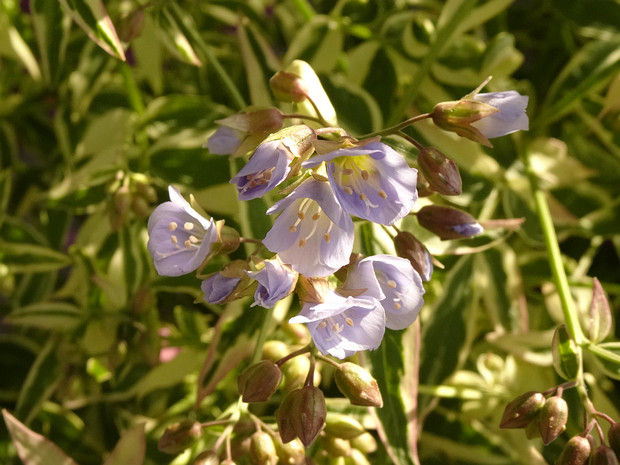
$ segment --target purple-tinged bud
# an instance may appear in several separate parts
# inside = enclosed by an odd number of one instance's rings
[[[292,398],[288,415],[290,423],[296,435],[306,447],[310,446],[323,428],[326,416],[326,408],[325,399],[322,391],[318,388],[311,385],[307,385],[298,390],[294,391],[289,394]]]
[[[252,435],[251,440],[249,453],[251,462],[254,465],[274,465],[277,463],[278,459],[274,442],[271,436],[267,433],[263,431],[258,431]]]
[[[117,30],[119,38],[122,42],[129,43],[140,36],[144,28],[145,16],[144,11],[145,6],[140,6],[122,18]]]
[[[610,427],[607,434],[607,438],[609,445],[618,456],[620,456],[620,422],[614,422]]]
[[[365,454],[369,454],[374,453],[377,449],[377,442],[374,436],[370,432],[366,432],[354,438],[350,441],[353,448],[358,450]]]
[[[433,272],[433,265],[431,255],[423,244],[412,234],[406,231],[399,231],[394,239],[394,244],[397,255],[400,257],[408,259],[412,266],[419,274],[423,281],[429,281]]]
[[[484,103],[470,100],[455,101],[438,103],[434,108],[431,114],[433,122],[439,127],[444,130],[454,132],[461,136],[489,147],[492,146],[486,137],[477,129],[470,124],[499,111],[497,109]]]
[[[610,305],[604,290],[598,279],[594,277],[592,299],[589,311],[590,320],[588,325],[589,329],[590,340],[594,343],[602,342],[606,338],[610,331],[612,326],[612,319]]]
[[[591,446],[589,440],[582,436],[574,436],[567,442],[562,451],[560,456],[556,462],[556,465],[585,465],[588,461],[591,451]]]
[[[565,430],[568,417],[568,406],[566,402],[563,398],[556,396],[546,399],[545,403],[540,411],[538,424],[540,435],[545,445],[549,444],[554,440]]]
[[[273,362],[269,360],[262,360],[250,366],[243,371],[238,378],[238,390],[244,402],[263,402],[269,399],[278,388],[282,380],[282,372],[278,366]]]
[[[352,439],[366,432],[366,429],[355,419],[345,414],[333,412],[329,412],[326,417],[324,431],[326,435],[346,439]]]
[[[174,424],[168,427],[158,441],[158,449],[163,452],[170,454],[177,454],[192,446],[197,441],[201,435],[202,430],[201,423],[189,420],[185,420]]]
[[[300,102],[306,100],[308,96],[308,90],[307,86],[304,82],[298,75],[284,71],[279,71],[269,81],[272,92],[277,100],[283,102]]]
[[[286,395],[275,414],[276,421],[278,425],[278,429],[280,437],[282,443],[286,444],[292,441],[298,437],[296,432],[292,424],[291,419],[292,412],[291,409],[294,403],[296,396],[300,389],[293,391]]]
[[[306,465],[306,459],[305,448],[299,439],[295,437],[295,439],[285,444],[276,442],[276,447],[277,455],[281,464],[286,465]]]
[[[462,191],[462,182],[457,165],[440,151],[433,147],[426,147],[419,152],[418,159],[418,165],[425,178],[428,182],[432,190],[444,195],[459,195]]]
[[[614,451],[610,448],[604,445],[600,445],[593,453],[590,461],[590,465],[618,465],[618,459]]]
[[[526,427],[531,422],[535,419],[545,402],[545,398],[542,393],[534,391],[529,391],[520,395],[508,404],[505,409],[500,424],[500,428],[509,429]]]
[[[220,125],[226,127],[245,133],[265,133],[269,134],[278,130],[282,127],[283,121],[283,114],[279,109],[275,108],[262,109],[247,111],[235,114],[223,119],[215,121]]]
[[[417,214],[418,220],[421,226],[439,236],[441,240],[458,239],[471,237],[480,234],[483,230],[482,226],[469,214],[459,210],[449,207],[433,205],[424,206]]]
[[[336,437],[326,436],[322,436],[320,440],[321,448],[326,451],[329,456],[334,457],[346,457],[350,456],[351,452],[351,445],[348,440]]]
[[[420,198],[431,196],[436,192],[431,188],[429,182],[424,175],[424,174],[419,171],[418,173],[416,189]]]
[[[218,457],[216,453],[211,450],[207,450],[198,455],[191,463],[191,465],[218,465],[220,462]]]
[[[338,389],[348,398],[352,405],[383,407],[383,402],[382,397],[377,382],[367,370],[354,363],[346,362],[340,365],[335,373],[335,379]]]

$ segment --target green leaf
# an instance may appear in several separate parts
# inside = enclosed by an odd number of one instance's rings
[[[555,331],[552,342],[552,348],[553,364],[556,371],[560,376],[567,380],[575,380],[579,374],[581,367],[581,351],[568,333],[566,325],[561,325]]]
[[[284,63],[289,63],[297,58],[307,61],[317,73],[330,72],[332,71],[341,55],[343,46],[343,33],[339,23],[329,16],[321,15],[317,15],[304,24],[302,28],[294,37],[283,60]]]
[[[60,76],[63,65],[68,36],[68,28],[69,24],[64,20],[65,16],[59,2],[55,1],[41,0],[30,0],[30,4],[33,27],[36,37],[40,55],[40,59],[44,78],[48,84],[57,82]]]
[[[605,373],[612,378],[620,380],[620,342],[613,342],[611,343],[604,343],[597,345],[589,345],[584,347],[595,356]]]
[[[113,450],[104,463],[104,465],[140,465],[144,463],[146,448],[144,424],[140,423],[128,430],[124,431],[121,437]]]
[[[2,412],[4,420],[18,454],[24,465],[77,465],[77,463],[49,440],[43,436],[29,429],[22,423],[5,409]]]
[[[246,28],[242,21],[238,27],[237,36],[247,78],[251,103],[256,106],[272,106],[272,102],[271,93],[267,84],[259,58],[255,52],[252,44],[248,37]]]
[[[0,242],[0,262],[8,266],[11,272],[16,273],[33,273],[50,271],[54,271],[70,265],[72,261],[70,257],[53,249],[30,243]]]
[[[125,61],[125,55],[123,46],[109,17],[101,0],[59,0],[61,4],[70,14],[73,19],[87,34],[97,45],[111,55]]]
[[[72,331],[83,322],[85,316],[83,311],[79,308],[69,303],[57,302],[37,302],[29,305],[13,309],[11,313],[6,316],[6,320],[14,325],[61,331]]]
[[[179,59],[189,64],[196,66],[202,66],[202,62],[198,56],[186,34],[183,31],[183,24],[178,17],[174,14],[172,9],[162,8],[157,16],[159,27],[160,36],[165,46]]]

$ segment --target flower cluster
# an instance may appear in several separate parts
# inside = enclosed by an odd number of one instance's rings
[[[395,223],[412,213],[418,199],[418,171],[410,165],[406,158],[380,139],[391,130],[359,140],[333,125],[335,113],[313,73],[306,72],[304,79],[290,72],[277,73],[271,81],[275,96],[284,101],[313,103],[305,114],[287,115],[275,108],[247,111],[220,121],[220,127],[207,141],[206,147],[214,154],[236,157],[250,153],[248,163],[229,181],[237,189],[240,202],[275,194],[279,199],[265,211],[276,219],[264,239],[250,239],[263,247],[246,260],[234,260],[215,273],[202,276],[202,270],[213,256],[228,254],[237,247],[241,239],[224,225],[200,214],[171,186],[169,190],[170,200],[156,208],[149,221],[149,248],[159,275],[176,276],[198,270],[205,301],[214,304],[223,303],[254,294],[254,306],[271,307],[297,290],[303,308],[289,322],[306,324],[319,352],[343,359],[359,351],[378,348],[386,329],[402,330],[414,322],[423,303],[423,280],[429,280],[433,269],[431,257],[425,248],[410,232],[397,230]],[[478,95],[477,90],[462,100],[438,104],[432,112],[421,116],[431,119],[442,128],[485,144],[492,138],[527,128],[526,98],[513,91]],[[447,206],[427,205],[416,213],[420,224],[445,240],[477,235],[483,230],[476,220],[466,213]],[[415,143],[420,150],[419,164],[428,188],[444,195],[460,194],[461,181],[455,164],[436,149]],[[382,254],[363,258],[354,254],[355,221],[367,221],[396,229],[395,245],[400,257]],[[306,119],[308,124],[284,125],[287,118]]]

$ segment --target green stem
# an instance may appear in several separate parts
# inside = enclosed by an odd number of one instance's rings
[[[538,185],[538,180],[533,171],[527,154],[524,154],[524,160],[528,176],[533,193],[534,199],[548,254],[554,282],[560,298],[563,315],[569,333],[573,339],[579,346],[583,345],[586,341],[579,323],[577,310],[571,294],[567,276],[562,261],[561,253],[557,237],[549,207],[545,193]]]
[[[263,323],[260,329],[252,357],[251,364],[257,363],[261,358],[263,346],[265,342],[271,326],[273,314],[273,309],[264,309],[264,318]]]
[[[140,92],[138,88],[131,69],[127,63],[123,62],[120,66],[121,73],[125,84],[125,87],[129,101],[133,109],[140,115],[144,112],[144,104],[143,104]]]
[[[427,113],[418,115],[408,119],[400,123],[385,129],[364,135],[359,137],[359,139],[365,139],[377,136],[387,135],[396,133],[408,126],[424,119],[431,117],[431,113]]]

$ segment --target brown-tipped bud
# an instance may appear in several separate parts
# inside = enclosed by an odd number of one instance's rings
[[[220,462],[218,457],[216,453],[211,450],[207,450],[198,455],[191,463],[191,465],[218,465]]]
[[[421,198],[426,197],[433,195],[435,191],[431,189],[430,185],[423,173],[419,172],[418,171],[418,175],[416,187],[418,192],[418,196]]]
[[[295,439],[285,444],[276,442],[276,448],[278,457],[281,464],[286,465],[306,465],[306,459],[305,448],[299,439],[295,437]]]
[[[158,449],[163,452],[170,454],[178,454],[191,446],[197,441],[201,434],[202,428],[199,422],[189,420],[185,420],[174,424],[168,427],[158,441]]]
[[[458,100],[460,101],[443,102],[436,105],[431,114],[433,122],[439,127],[444,130],[454,132],[461,136],[490,147],[492,146],[486,137],[476,128],[470,124],[497,112],[498,109],[484,103],[471,100]]]
[[[351,452],[351,445],[348,440],[336,437],[326,436],[322,436],[320,441],[321,445],[321,449],[325,450],[329,456],[334,457],[343,457],[350,456]]]
[[[620,456],[620,422],[614,422],[610,427],[607,434],[607,438],[609,445],[614,451],[616,455]]]
[[[574,436],[567,442],[562,451],[560,456],[556,462],[556,465],[585,465],[590,457],[591,447],[590,442],[584,436]]]
[[[277,411],[275,412],[275,416],[281,441],[284,444],[288,443],[297,438],[297,434],[291,422],[291,409],[300,389],[298,389],[285,396]]]
[[[288,345],[282,341],[276,340],[270,340],[265,342],[263,346],[262,353],[262,358],[266,360],[270,360],[276,362],[281,359],[288,355],[290,351]]]
[[[310,385],[294,391],[288,395],[292,397],[291,408],[288,414],[290,423],[296,435],[306,447],[310,446],[323,428],[326,416],[326,408],[325,399],[322,391],[318,388]]]
[[[268,134],[279,130],[282,126],[284,120],[282,112],[276,108],[266,108],[268,109],[251,110],[235,114],[223,119],[215,121],[220,125],[245,133],[254,134]]]
[[[152,212],[152,210],[148,202],[145,198],[138,196],[134,196],[131,201],[131,210],[135,213],[138,218],[144,219],[148,217]]]
[[[433,147],[426,147],[419,152],[418,159],[418,166],[429,184],[431,189],[443,195],[459,195],[462,191],[462,182],[457,165],[440,151]]]
[[[272,92],[277,100],[283,102],[301,102],[307,99],[308,94],[308,90],[307,86],[304,82],[298,75],[284,71],[279,71],[269,81]]]
[[[618,465],[618,459],[616,455],[612,449],[604,445],[600,445],[593,453],[590,461],[590,465]]]
[[[114,193],[113,200],[114,208],[119,214],[124,215],[127,213],[131,205],[132,197],[129,187],[126,185],[121,185]]]
[[[119,38],[122,42],[129,43],[141,35],[144,27],[145,15],[144,10],[145,6],[141,6],[122,18],[117,30]]]
[[[374,436],[370,432],[366,432],[352,439],[351,440],[351,446],[356,449],[360,450],[363,454],[371,454],[377,450],[377,442]]]
[[[517,428],[524,428],[534,420],[545,403],[545,397],[539,392],[533,391],[529,391],[517,397],[506,406],[500,424],[500,428],[510,429]]]
[[[332,289],[327,278],[311,278],[300,275],[297,284],[297,293],[302,303],[322,303],[324,300],[324,296]]]
[[[238,247],[240,243],[240,235],[238,231],[231,227],[225,225],[223,220],[220,220],[215,223],[218,236],[218,240],[219,246],[217,250],[217,255],[226,255],[235,251]],[[242,270],[236,274],[241,276],[245,270],[246,266],[245,261],[238,261],[239,264],[244,264],[241,266]]]
[[[394,240],[394,245],[398,256],[408,259],[413,267],[419,274],[424,281],[429,281],[433,271],[432,259],[429,253],[422,243],[410,233],[406,231],[399,231]]]
[[[282,372],[278,366],[273,362],[269,360],[262,360],[250,366],[243,371],[238,378],[238,390],[244,402],[263,402],[269,399],[275,392],[278,388],[282,380]]]
[[[310,359],[306,356],[297,356],[287,361],[282,367],[282,369],[284,376],[284,381],[283,390],[286,392],[290,392],[303,386],[304,383],[308,375],[310,368]]]
[[[324,432],[328,435],[345,439],[352,439],[366,432],[365,428],[356,420],[347,415],[341,413],[329,412],[326,417]]]
[[[383,402],[382,397],[377,382],[367,370],[354,363],[346,362],[340,365],[335,373],[335,380],[338,388],[350,401],[352,405],[383,407]]]
[[[481,233],[483,229],[476,219],[467,213],[450,207],[431,205],[423,207],[417,214],[418,220],[421,226],[439,236],[441,240],[458,239],[473,237]]]
[[[263,431],[258,431],[252,435],[249,453],[252,465],[276,465],[278,458],[276,454],[276,448],[272,437],[267,433]]]
[[[549,444],[554,440],[565,430],[568,417],[568,406],[566,402],[562,397],[555,396],[546,400],[546,401],[539,413],[539,423],[538,421],[540,435],[545,445]]]
[[[597,278],[594,278],[592,299],[589,311],[590,320],[589,323],[589,330],[590,340],[594,343],[600,342],[608,336],[612,326],[612,317],[609,302],[602,286]]]

